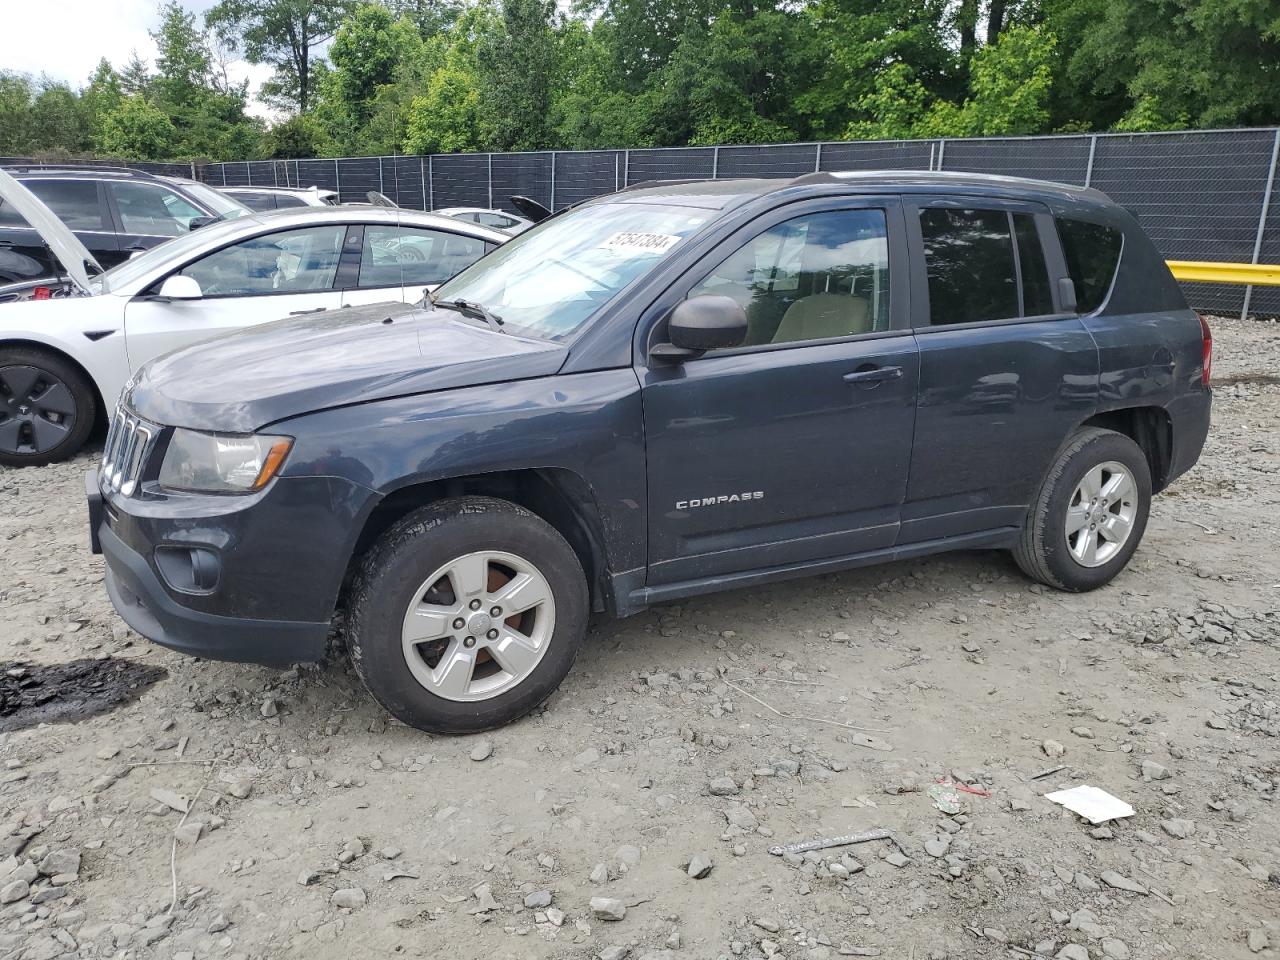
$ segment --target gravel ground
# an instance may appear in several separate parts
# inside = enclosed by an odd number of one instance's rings
[[[881,956],[888,958],[1224,958],[1280,955],[1280,663],[1280,326],[1218,320],[1215,425],[1201,465],[1156,501],[1145,541],[1127,572],[1102,592],[1070,597],[1029,584],[1003,554],[963,553],[706,598],[598,627],[564,688],[534,717],[481,738],[432,738],[387,720],[341,663],[289,672],[191,660],[141,642],[112,614],[85,532],[80,477],[97,453],[57,467],[0,473],[0,642],[8,670],[0,690],[0,859],[0,917],[0,957],[237,957],[664,958]],[[1042,796],[1081,782],[1103,788],[1134,806],[1135,815],[1096,829]],[[803,855],[770,856],[770,845],[879,828],[896,837]],[[100,658],[100,671],[58,666]]]

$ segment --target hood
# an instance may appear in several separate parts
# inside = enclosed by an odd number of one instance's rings
[[[99,273],[103,272],[99,263],[68,227],[37,197],[5,171],[0,169],[0,198],[13,207],[36,231],[60,263],[68,276],[82,292],[90,295],[89,270]]]
[[[492,331],[459,318],[455,313],[399,303],[340,309],[320,318],[297,318],[274,322],[184,348],[143,366],[128,391],[128,404],[145,418],[159,423],[220,432],[251,432],[276,421],[334,407],[439,390],[550,375],[562,366],[567,353],[563,345]]]

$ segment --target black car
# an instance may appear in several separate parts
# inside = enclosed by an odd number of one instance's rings
[[[126,168],[90,166],[8,167],[7,171],[46,204],[76,235],[105,269],[129,258],[133,254],[218,219],[240,216],[250,211],[244,205],[197,181],[153,174]],[[58,266],[36,232],[16,211],[0,200],[0,285],[46,278],[58,274]]]
[[[996,176],[867,173],[675,184],[623,191],[559,213],[461,271],[418,308],[373,306],[289,320],[172,353],[144,367],[124,392],[100,470],[87,478],[92,534],[106,558],[106,590],[125,621],[153,641],[201,656],[277,664],[322,657],[334,611],[343,607],[352,663],[374,696],[401,721],[432,731],[474,731],[512,720],[544,701],[570,669],[594,610],[621,616],[685,597],[956,549],[1008,550],[1028,577],[1063,591],[1095,590],[1119,575],[1140,543],[1154,495],[1197,462],[1209,427],[1211,337],[1138,222],[1097,190]]]

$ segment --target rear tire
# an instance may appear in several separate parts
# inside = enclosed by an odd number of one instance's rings
[[[585,640],[589,611],[586,577],[574,551],[553,527],[522,507],[497,499],[473,496],[449,499],[418,509],[392,526],[362,560],[353,587],[347,626],[347,645],[353,667],[375,699],[405,724],[433,733],[470,733],[498,727],[526,714],[546,700],[566,676]]]
[[[0,464],[13,467],[38,466],[69,459],[83,446],[94,426],[98,405],[94,387],[80,370],[62,357],[36,348],[16,347],[0,350]]]
[[[1083,592],[1106,585],[1125,567],[1142,538],[1149,514],[1151,498],[1150,466],[1142,450],[1132,439],[1113,431],[1089,427],[1074,433],[1051,467],[1030,509],[1019,541],[1012,554],[1026,576],[1062,591]]]

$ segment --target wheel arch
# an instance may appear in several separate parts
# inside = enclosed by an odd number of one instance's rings
[[[362,558],[383,533],[397,521],[414,510],[440,500],[462,496],[489,496],[522,506],[548,523],[564,537],[576,554],[586,575],[592,611],[600,612],[614,608],[607,543],[596,495],[589,483],[574,471],[555,466],[462,475],[408,484],[389,492],[370,511],[356,539],[348,564],[342,592],[346,594],[351,577]]]
[[[1152,483],[1152,493],[1158,493],[1168,485],[1171,470],[1173,449],[1173,433],[1172,420],[1167,410],[1157,405],[1141,405],[1110,410],[1097,413],[1080,424],[1081,428],[1092,426],[1115,431],[1133,440],[1143,451],[1150,467]]]
[[[66,350],[44,341],[20,337],[5,337],[0,340],[0,350],[11,349],[31,349],[50,354],[69,364],[82,374],[93,393],[96,404],[94,431],[98,431],[105,427],[109,416],[101,389],[96,379],[83,362]]]

